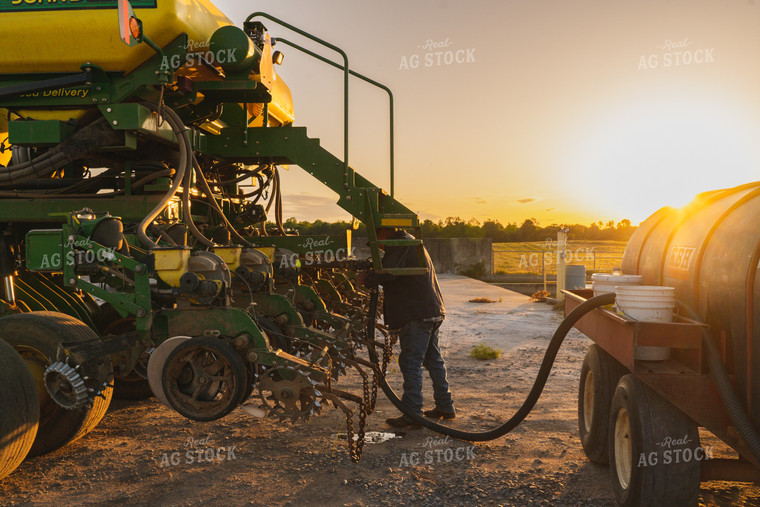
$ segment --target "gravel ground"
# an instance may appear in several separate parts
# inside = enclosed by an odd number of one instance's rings
[[[445,438],[427,430],[397,432],[386,442],[366,444],[362,461],[352,463],[339,436],[346,429],[343,415],[331,407],[307,423],[292,424],[253,418],[240,409],[217,422],[199,423],[185,419],[152,399],[141,402],[114,401],[108,414],[94,432],[54,453],[30,459],[0,484],[0,504],[56,505],[77,504],[172,505],[401,505],[615,506],[607,468],[590,462],[583,453],[577,434],[577,385],[580,366],[590,341],[573,330],[563,346],[542,397],[526,421],[507,436],[494,441],[474,444]],[[440,334],[458,415],[452,426],[473,430],[490,429],[508,418],[518,408],[532,383],[550,337],[562,318],[546,304],[532,303],[525,296],[463,277],[441,276],[448,314]],[[760,487],[744,483],[702,483],[700,502],[704,505],[760,505]],[[398,414],[381,393],[375,414],[368,418],[367,431],[390,433],[384,419]],[[485,343],[505,351],[498,359],[481,362],[467,355],[476,343]],[[336,387],[360,393],[358,377],[348,375]],[[716,446],[715,457],[730,456],[730,450],[704,433],[703,440]],[[392,363],[388,371],[393,387],[399,391],[400,375]],[[487,297],[495,302],[484,304],[468,303],[473,297]]]

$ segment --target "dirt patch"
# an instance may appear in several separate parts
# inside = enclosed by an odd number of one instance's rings
[[[609,506],[615,504],[607,468],[592,463],[584,456],[578,437],[576,409],[579,370],[590,340],[573,331],[562,347],[544,393],[527,420],[508,435],[495,441],[474,444],[445,438],[427,430],[392,432],[383,420],[398,413],[380,394],[375,414],[368,419],[367,431],[393,433],[398,437],[367,444],[361,462],[352,464],[340,434],[345,432],[345,419],[337,409],[326,409],[308,423],[287,424],[268,419],[257,419],[238,409],[220,421],[205,423],[190,422],[154,400],[136,403],[115,401],[101,424],[89,435],[53,454],[29,459],[0,485],[3,503],[36,505],[97,504],[203,505],[484,505]],[[440,334],[458,416],[450,425],[467,430],[482,430],[494,427],[514,413],[531,386],[549,339],[562,318],[546,304],[529,302],[527,297],[460,277],[440,277],[448,314]],[[703,483],[700,501],[705,505],[760,505],[760,488],[742,483]],[[481,361],[467,356],[474,344],[482,341],[505,351],[497,360]],[[475,312],[465,304],[473,292],[501,301]],[[337,387],[360,393],[360,379],[353,375],[341,380]],[[702,440],[715,446],[715,457],[728,456],[730,450],[705,433]],[[394,389],[400,390],[400,374],[392,364],[389,373]]]

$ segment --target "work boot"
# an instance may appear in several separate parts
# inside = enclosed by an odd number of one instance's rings
[[[433,419],[438,419],[451,420],[455,419],[456,415],[455,411],[451,412],[443,412],[436,407],[429,410],[423,411],[423,416]]]
[[[398,417],[386,419],[386,423],[391,426],[397,428],[417,429],[421,429],[422,426],[408,419],[402,415]]]

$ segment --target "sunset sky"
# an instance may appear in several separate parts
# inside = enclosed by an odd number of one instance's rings
[[[214,3],[238,25],[254,10],[266,11],[347,50],[352,68],[391,87],[396,98],[396,197],[422,217],[437,220],[452,216],[520,223],[533,216],[543,225],[630,219],[635,225],[663,205],[683,205],[699,192],[758,180],[760,165],[760,2],[753,0],[674,1],[526,0],[456,2],[452,0],[383,1],[353,0],[259,0],[252,2],[219,0]],[[286,59],[279,71],[293,91],[297,121],[335,155],[342,155],[342,74],[281,44]],[[350,165],[381,187],[388,188],[387,98],[384,93],[352,79]],[[336,196],[296,167],[283,176],[284,215],[305,219],[347,219],[348,215],[335,205]],[[299,37],[269,21],[269,32],[302,43]]]

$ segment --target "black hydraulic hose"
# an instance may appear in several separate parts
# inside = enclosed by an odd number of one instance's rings
[[[175,195],[183,181],[187,173],[191,172],[192,156],[192,150],[186,129],[180,118],[170,107],[163,106],[162,111],[167,122],[171,127],[178,140],[180,151],[180,159],[174,181],[168,192],[164,196],[158,204],[147,214],[139,224],[137,228],[137,235],[141,243],[148,248],[155,248],[159,246],[147,236],[146,231],[149,224],[163,211],[170,201]],[[147,107],[156,112],[158,108],[155,104],[150,103],[142,103]]]
[[[710,373],[714,380],[720,396],[729,414],[731,420],[757,462],[760,463],[760,435],[749,417],[732,385],[727,371],[722,361],[719,350],[708,328],[703,328],[703,343],[707,352],[707,356]],[[695,321],[702,321],[691,307],[679,301],[679,311]],[[747,340],[753,338],[748,336]]]
[[[266,206],[265,211],[268,214],[273,204],[275,203],[278,190],[279,181],[277,177],[277,170],[275,167],[274,173],[270,179],[272,180],[271,196]]]
[[[436,432],[462,440],[471,441],[486,441],[495,439],[505,435],[519,425],[531,411],[541,395],[560,347],[565,337],[579,319],[596,308],[614,303],[615,299],[614,293],[600,295],[587,300],[574,309],[562,322],[555,332],[546,351],[537,376],[529,393],[522,405],[512,417],[501,425],[491,430],[480,432],[472,432],[460,430],[444,426],[415,413],[403,405],[400,399],[388,384],[384,376],[380,375],[380,386],[390,401],[410,420]],[[378,358],[374,343],[375,315],[377,310],[378,290],[373,288],[370,299],[369,318],[367,332],[368,352],[373,363],[378,364]]]
[[[207,197],[207,201],[220,216],[228,230],[234,238],[248,248],[252,248],[254,245],[243,238],[229,221],[214,197],[210,187],[195,156],[193,156],[193,163],[199,183],[201,184],[201,188]]]
[[[254,177],[267,167],[265,165],[261,165],[256,168],[257,169],[244,171],[241,175],[235,178],[230,180],[221,181],[214,183],[221,186],[223,186],[238,183],[250,177]]]
[[[191,234],[202,244],[207,247],[213,248],[216,244],[206,237],[197,228],[192,217],[192,214],[190,198],[190,187],[192,176],[192,168],[194,157],[192,155],[190,163],[192,167],[188,171],[185,178],[184,188],[182,196],[184,216],[185,221]]]
[[[258,187],[254,190],[245,194],[241,194],[237,197],[243,198],[247,198],[255,196],[254,200],[251,201],[251,205],[254,205],[260,200],[270,183],[271,179],[269,179],[265,182],[261,174],[256,175]]]
[[[124,190],[93,194],[71,193],[60,193],[56,192],[46,193],[37,193],[22,191],[4,191],[0,190],[0,197],[19,198],[48,199],[94,198],[101,199],[125,194]],[[171,176],[173,170],[169,169],[164,170],[148,175],[136,181],[132,184],[132,188],[138,188],[156,179],[167,176]]]
[[[275,168],[275,174],[277,190],[276,194],[275,215],[276,223],[278,230],[282,236],[286,236],[286,234],[283,226],[282,213],[283,215],[282,206],[282,200],[280,180],[279,172]]]

